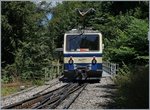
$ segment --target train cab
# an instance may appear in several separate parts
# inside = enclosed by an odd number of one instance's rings
[[[103,47],[102,42],[102,36],[100,32],[99,31],[89,30],[84,30],[80,31],[75,29],[65,33],[64,38],[64,45],[63,49],[64,59],[64,71],[63,73],[65,78],[72,79],[100,79],[102,75],[102,51]]]

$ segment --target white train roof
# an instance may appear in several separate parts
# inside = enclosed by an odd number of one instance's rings
[[[101,33],[97,30],[85,29],[83,30],[73,29],[67,32],[66,33],[66,34],[75,33]]]

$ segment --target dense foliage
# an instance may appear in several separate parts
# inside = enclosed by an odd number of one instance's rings
[[[115,102],[114,105],[116,102],[117,108],[136,109],[140,109],[149,108],[149,81],[148,66],[144,67],[145,66],[136,66],[128,67],[125,65],[123,65],[123,68],[121,68],[118,74],[115,78],[115,83],[117,84],[118,88],[117,94],[115,98],[114,99]]]
[[[16,78],[27,79],[32,79],[44,76],[43,71],[44,68],[49,66],[51,63],[51,58],[52,60],[51,53],[53,49],[53,46],[51,42],[52,37],[50,35],[49,37],[49,32],[47,28],[43,23],[44,20],[46,16],[45,15],[48,11],[49,10],[39,9],[34,3],[30,2],[9,2],[6,1],[2,2],[2,78],[7,79],[8,79],[9,76],[9,80],[16,80]]]
[[[32,79],[41,79],[45,76],[44,72],[46,69],[48,73],[48,69],[56,55],[53,50],[57,47],[62,47],[63,43],[63,36],[65,32],[70,30],[73,28],[79,28],[80,26],[91,27],[101,32],[103,36],[104,50],[104,60],[108,60],[120,64],[120,68],[124,70],[124,65],[122,68],[122,63],[125,63],[129,69],[129,71],[123,74],[119,75],[116,80],[119,85],[119,98],[120,106],[128,108],[142,108],[147,108],[147,105],[143,105],[147,102],[147,95],[148,73],[148,66],[144,66],[148,64],[148,42],[147,38],[148,28],[148,22],[149,6],[148,2],[141,1],[123,2],[124,1],[116,2],[84,1],[81,2],[77,1],[64,1],[61,3],[59,3],[55,6],[51,6],[52,3],[42,2],[38,5],[32,2],[26,1],[2,1],[1,4],[2,14],[1,18],[2,22],[1,24],[2,34],[2,80],[6,82],[15,81],[16,79],[20,80],[24,79],[28,80]],[[96,13],[86,17],[80,18],[76,12],[76,9],[87,9],[90,8],[94,8],[96,11]],[[135,97],[134,102],[141,99],[143,102],[136,104],[130,102],[134,96]],[[52,17],[49,21],[47,18],[49,12]],[[137,93],[131,96],[129,93],[134,93],[132,92],[138,91]],[[134,71],[140,69],[138,73]],[[134,66],[136,67],[132,70],[131,68]],[[139,96],[144,93],[143,97]],[[137,85],[142,85],[138,87]],[[136,65],[140,65],[140,67]],[[129,105],[133,104],[133,106]]]

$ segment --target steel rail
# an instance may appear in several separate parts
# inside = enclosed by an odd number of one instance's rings
[[[82,84],[74,83],[71,83],[67,84],[61,87],[56,89],[42,94],[38,94],[30,98],[17,103],[12,104],[1,108],[4,109],[13,109],[11,108],[19,109],[26,108],[24,109],[31,108],[38,109],[45,108],[49,108],[53,109],[55,108],[65,99],[72,93],[78,90],[83,87],[84,87],[84,83],[82,86]]]
[[[87,86],[87,82],[83,87],[84,88],[81,88],[77,94],[76,94],[70,102],[63,107],[63,109],[68,109],[71,105],[77,98],[85,88]]]
[[[53,109],[57,107],[63,100],[67,98],[70,94],[83,87],[83,85],[79,86],[81,85],[77,83],[73,84],[75,83],[70,83],[70,85],[60,92],[57,93],[50,97],[49,97],[41,102],[39,105],[33,107],[32,109],[47,109],[48,108]]]
[[[47,93],[37,95],[30,98],[16,103],[6,106],[2,107],[2,109],[10,109],[14,108],[19,109],[24,108],[28,108],[32,107],[32,105],[39,102],[52,95],[54,94],[52,93],[62,89],[68,85],[68,84],[65,85],[60,87],[54,90],[46,92]]]
[[[53,104],[47,107],[50,109],[54,109],[65,99],[72,93],[81,88],[82,86],[77,85],[77,86],[72,88],[65,93],[61,95],[59,100],[58,100]]]
[[[34,96],[38,95],[49,88],[59,83],[59,81],[54,82],[56,83],[51,84],[47,87],[44,89],[33,95]]]
[[[68,87],[65,88],[59,92],[55,94],[52,95],[54,96],[48,97],[44,100],[42,101],[44,102],[42,102],[38,105],[32,108],[33,109],[38,109],[47,108],[47,106],[52,104],[57,101],[61,98],[60,96],[65,93],[67,93],[69,88],[74,88],[75,85],[70,83],[69,82]]]

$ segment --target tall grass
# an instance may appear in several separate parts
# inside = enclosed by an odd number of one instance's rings
[[[19,91],[19,87],[2,87],[1,90],[1,94],[2,96],[6,96],[17,92]]]
[[[120,69],[118,74],[115,78],[115,83],[118,85],[117,96],[115,99],[115,102],[118,106],[118,108],[137,109],[144,109],[149,108],[149,71],[148,66],[137,66],[127,67],[125,64],[122,69]]]

